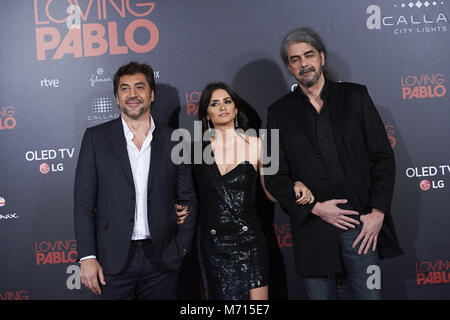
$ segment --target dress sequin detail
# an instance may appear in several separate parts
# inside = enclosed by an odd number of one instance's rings
[[[215,163],[211,164],[194,165],[194,173],[197,183],[200,209],[199,214],[199,223],[197,235],[200,265],[205,298],[217,300],[248,300],[250,289],[268,285],[268,259],[266,243],[255,208],[255,190],[258,174],[250,162],[245,161],[239,164],[229,172],[222,176]]]

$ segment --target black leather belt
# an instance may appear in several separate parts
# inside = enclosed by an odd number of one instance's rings
[[[132,245],[141,245],[150,244],[152,240],[149,238],[145,238],[147,239],[143,239],[133,240],[131,241]]]

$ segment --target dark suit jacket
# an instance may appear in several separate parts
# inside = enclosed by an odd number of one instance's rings
[[[76,172],[74,194],[74,215],[77,244],[78,258],[90,255],[96,255],[99,262],[106,273],[111,274],[119,273],[124,267],[130,247],[135,215],[135,190],[121,118],[87,129],[82,141]],[[191,167],[185,164],[175,165],[171,160],[171,152],[175,142],[171,142],[171,129],[156,121],[151,144],[151,156],[148,183],[148,220],[154,251],[168,269],[174,270],[181,266],[184,251],[190,248],[195,227],[196,209],[196,197],[193,185]],[[184,224],[177,225],[174,203],[190,205],[190,215]]]
[[[279,129],[280,139],[280,167],[277,174],[265,176],[265,183],[268,190],[291,217],[291,228],[297,273],[303,276],[323,275],[342,272],[338,236],[339,229],[325,222],[310,212],[317,201],[322,202],[334,198],[323,184],[327,179],[327,170],[320,156],[319,149],[313,137],[315,133],[312,124],[306,121],[307,106],[301,97],[300,87],[288,94],[271,105],[268,110],[267,129]],[[390,210],[394,184],[395,170],[394,155],[389,143],[383,123],[369,95],[365,86],[349,83],[336,83],[326,80],[327,92],[327,100],[334,137],[346,182],[351,188],[350,201],[357,205],[354,209],[362,214],[370,212],[373,207],[385,212],[383,225],[378,238],[378,246],[381,259],[402,254],[391,217]],[[302,181],[313,193],[316,199],[312,205],[294,206],[295,198],[292,183],[297,180]],[[268,153],[272,143],[268,133]]]

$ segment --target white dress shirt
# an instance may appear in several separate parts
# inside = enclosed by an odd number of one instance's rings
[[[148,224],[147,211],[148,176],[149,175],[151,151],[151,143],[153,136],[153,132],[155,128],[155,124],[151,116],[150,117],[151,128],[142,145],[141,150],[139,150],[133,141],[134,135],[122,117],[122,122],[127,145],[127,151],[132,172],[135,189],[136,197],[135,215],[134,222],[134,227],[131,240],[138,240],[151,238],[151,236]],[[91,258],[96,258],[95,254],[80,259],[80,261]]]
[[[150,233],[147,216],[147,205],[148,179],[150,166],[151,148],[151,143],[155,126],[153,119],[150,116],[151,128],[144,141],[140,150],[137,147],[133,141],[134,135],[128,127],[123,118],[122,119],[125,137],[126,138],[128,155],[132,171],[135,189],[136,197],[135,216],[134,227],[132,236],[132,240],[138,240],[150,238]]]

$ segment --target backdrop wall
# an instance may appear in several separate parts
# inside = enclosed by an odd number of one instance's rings
[[[156,101],[151,112],[154,117],[173,126],[193,130],[200,92],[208,82],[220,80],[229,83],[248,104],[249,119],[255,128],[265,127],[267,106],[289,91],[295,82],[279,59],[279,46],[286,33],[299,26],[310,26],[321,35],[328,49],[328,63],[338,80],[366,84],[385,123],[397,161],[396,185],[392,209],[392,214],[405,255],[382,262],[382,284],[386,299],[450,299],[450,208],[449,192],[450,178],[450,110],[447,78],[450,73],[449,1],[314,0],[248,0],[244,1],[198,0],[133,1],[129,0],[1,0],[0,5],[1,76],[0,86],[0,299],[84,299],[90,295],[80,284],[72,217],[74,173],[82,136],[85,128],[119,117],[113,92],[112,77],[118,67],[132,60],[149,63],[154,68],[157,84]],[[294,272],[289,219],[282,209],[262,203],[261,216],[271,248],[271,297],[278,299],[306,299],[302,281]],[[187,257],[180,286],[181,298],[200,299],[195,254]],[[343,296],[348,294],[345,282],[338,285]]]

